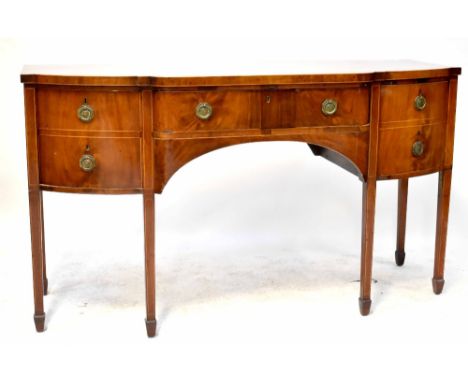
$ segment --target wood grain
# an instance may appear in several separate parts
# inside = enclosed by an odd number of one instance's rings
[[[448,81],[437,81],[439,82],[421,83],[408,83],[392,85],[382,85],[382,92],[381,127],[390,127],[395,126],[391,122],[404,122],[412,125],[416,124],[439,123],[444,122],[446,118],[448,93]],[[420,93],[426,98],[427,104],[423,110],[419,110],[414,107],[414,100]]]
[[[452,170],[444,170],[439,173],[438,193],[437,214],[435,247],[434,272],[432,282],[433,290],[435,294],[441,294],[445,282],[444,278],[445,258],[448,224],[448,219],[450,199],[451,180]]]
[[[152,108],[153,103],[152,92],[149,90],[144,90],[141,95],[141,122],[143,133],[143,191],[144,233],[145,239],[144,243],[145,253],[145,281],[146,303],[146,328],[148,337],[155,337],[157,328],[156,315],[156,300],[155,253],[155,203],[154,188],[153,184],[154,180],[154,159],[152,139],[153,119],[154,114]]]
[[[154,92],[154,105],[155,115],[154,122],[156,131],[166,132],[181,131],[189,132],[194,131],[216,131],[221,132],[227,130],[260,129],[260,92],[256,91],[229,91],[222,89],[218,91],[204,91]],[[196,116],[195,111],[198,104],[204,102],[209,103],[213,110],[212,116],[207,120],[202,120]]]
[[[371,303],[372,263],[373,253],[374,227],[375,214],[376,192],[377,169],[378,157],[379,126],[380,108],[380,99],[381,85],[378,83],[374,83],[371,89],[371,100],[368,160],[368,167],[367,176],[363,182],[362,195],[362,218],[361,241],[361,258],[360,289],[359,306],[361,315],[365,316],[370,313]]]
[[[61,67],[57,66],[39,66],[25,67],[21,76],[21,82],[31,84],[76,85],[83,86],[149,86],[161,88],[174,87],[205,86],[272,85],[278,86],[289,85],[360,82],[361,83],[377,81],[440,78],[459,75],[462,69],[458,67],[445,67],[430,65],[423,63],[393,60],[389,61],[378,61],[310,62],[298,69],[293,68],[292,72],[285,72],[288,62],[283,62],[280,71],[276,74],[258,74],[253,71],[246,73],[227,73],[227,75],[214,75],[210,72],[199,75],[192,75],[188,73],[172,75],[173,70],[157,70],[158,64],[149,69],[138,71],[132,68],[130,76],[127,70],[120,71],[110,70],[115,68],[94,68],[78,66]]]
[[[29,87],[25,87],[24,92],[25,112],[26,137],[28,172],[29,203],[31,238],[32,265],[34,298],[34,320],[37,332],[42,332],[45,328],[45,317],[43,297],[44,293],[44,276],[43,217],[42,210],[41,191],[39,185],[39,163],[37,133],[36,106],[36,92],[34,88]]]
[[[437,172],[443,167],[444,139],[444,132],[445,124],[438,123],[436,124],[431,124],[411,126],[380,130],[378,172],[378,177],[382,178],[389,177],[406,177],[411,174],[424,173],[427,169],[431,172]],[[417,157],[413,155],[412,150],[413,144],[417,141],[421,141],[424,145],[424,151],[422,155]]]
[[[363,178],[367,172],[368,130],[364,129],[351,129],[347,128],[335,129],[322,128],[306,129],[276,129],[270,133],[249,135],[245,134],[221,137],[205,137],[172,139],[167,137],[154,139],[155,149],[155,177],[154,190],[160,194],[169,180],[183,165],[200,156],[217,149],[238,144],[269,141],[295,141],[308,143],[329,148],[342,154]]]
[[[369,104],[370,96],[369,87],[367,85],[354,88],[339,88],[312,89],[308,90],[302,89],[295,91],[295,96],[294,100],[296,112],[295,113],[295,127],[310,126],[354,126],[365,125],[369,123]],[[327,116],[322,113],[322,104],[325,99],[332,99],[337,101],[337,110],[335,114],[331,116]]]
[[[92,89],[72,90],[63,88],[59,89],[52,87],[40,87],[37,91],[37,102],[38,124],[38,129],[65,130],[106,131],[129,131],[140,130],[139,117],[139,91],[120,91],[116,90],[100,91],[96,91]],[[82,122],[77,116],[77,110],[85,101],[94,111],[94,118],[89,122]]]
[[[76,187],[94,189],[133,189],[142,187],[140,155],[140,138],[108,138],[61,136],[39,134],[40,177],[41,185],[48,186]],[[83,171],[79,165],[80,158],[87,153],[92,154],[96,160],[96,168],[90,172]],[[87,145],[91,151],[86,151]]]
[[[434,268],[434,272],[432,282],[434,294],[441,294],[445,282],[444,278],[445,260],[447,237],[451,187],[453,154],[454,138],[455,120],[457,97],[457,78],[455,77],[450,79],[449,86],[449,98],[447,107],[448,115],[445,133],[444,160],[444,170],[439,172],[438,196],[436,230]]]
[[[45,247],[42,190],[107,194],[122,193],[142,193],[143,199],[145,265],[146,327],[148,337],[156,336],[155,209],[155,193],[161,193],[171,177],[189,161],[214,150],[233,145],[269,141],[290,141],[307,143],[316,155],[320,155],[356,175],[362,182],[362,227],[359,307],[362,315],[370,314],[374,229],[377,179],[399,178],[397,242],[395,258],[398,265],[403,265],[408,184],[408,177],[439,172],[439,186],[433,283],[434,293],[441,293],[443,286],[453,152],[458,68],[421,65],[412,69],[394,64],[394,69],[300,74],[190,77],[152,76],[147,75],[129,76],[65,75],[59,73],[27,72],[20,77],[25,85],[25,112],[34,297],[34,320],[38,331],[44,331],[45,316],[43,298],[48,286],[45,262]],[[75,111],[85,100],[95,111],[95,118],[87,124],[79,120]],[[213,107],[213,115],[207,120],[201,120],[194,114],[197,103],[207,102]],[[91,172],[84,172],[78,164],[83,154],[93,155],[97,165]],[[330,117],[320,111],[324,99],[335,99],[338,104],[337,112]],[[428,102],[424,110],[416,110],[413,99],[422,93]],[[424,144],[423,155],[415,156],[411,148],[417,140]]]
[[[398,195],[397,218],[397,235],[395,257],[395,261],[398,266],[402,266],[404,263],[406,254],[405,253],[405,247],[406,225],[407,206],[408,188],[408,178],[403,178],[398,180]]]

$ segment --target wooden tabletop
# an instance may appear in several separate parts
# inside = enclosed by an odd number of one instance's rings
[[[461,68],[404,60],[388,60],[384,61],[262,61],[246,63],[221,63],[217,62],[190,64],[190,62],[165,64],[125,66],[113,65],[25,65],[20,77],[23,83],[67,85],[113,86],[152,86],[156,87],[203,86],[266,85],[289,85],[319,83],[365,82],[372,81],[446,77],[461,74]]]

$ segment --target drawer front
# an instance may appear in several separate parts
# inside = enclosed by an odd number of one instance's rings
[[[381,130],[379,134],[378,177],[395,177],[405,174],[430,172],[440,170],[443,164],[445,128],[445,124],[440,123],[417,126],[400,127],[385,129]]]
[[[128,131],[141,130],[139,121],[140,105],[140,99],[138,91],[110,91],[78,90],[47,88],[38,88],[37,93],[37,112],[39,129],[60,130],[109,131]]]
[[[388,85],[381,86],[381,106],[379,140],[378,176],[383,177],[397,177],[407,174],[437,171],[441,169],[443,162],[448,101],[448,82],[437,82]]]
[[[446,117],[448,101],[448,82],[433,82],[431,83],[384,85],[381,88],[381,113],[380,118],[382,125],[404,121],[420,123],[435,123],[445,121]]]
[[[264,91],[262,127],[267,129],[301,127],[330,126],[358,126],[367,124],[369,120],[369,90],[367,86],[357,88],[332,88]]]
[[[98,138],[45,135],[40,134],[39,140],[40,181],[42,185],[65,187],[69,187],[97,189],[132,189],[141,188],[140,151],[140,138]]]
[[[255,91],[233,91],[221,90],[219,91],[163,91],[154,93],[154,127],[156,131],[164,133],[177,132],[235,130],[251,129],[260,127],[260,112],[259,107],[260,93]]]

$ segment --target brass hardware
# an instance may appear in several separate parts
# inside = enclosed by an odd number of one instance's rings
[[[414,105],[416,109],[420,111],[424,109],[426,107],[427,103],[427,101],[425,97],[421,94],[420,94],[415,98],[414,103]]]
[[[77,117],[83,122],[87,122],[85,123],[91,122],[94,117],[94,111],[92,108],[87,102],[86,97],[84,101],[84,102],[77,110]]]
[[[212,114],[212,108],[210,104],[205,102],[202,102],[198,104],[195,111],[196,115],[199,119],[206,120],[210,118]]]
[[[93,171],[96,166],[96,161],[93,155],[89,154],[83,154],[79,161],[79,165],[82,170],[86,172],[90,172]]]
[[[267,95],[266,98],[266,103],[269,104],[270,104],[271,100],[271,96]]]
[[[335,114],[337,110],[338,104],[337,106],[337,101],[333,99],[325,99],[322,103],[322,113],[327,116],[330,116]]]
[[[416,157],[420,157],[423,154],[424,150],[424,144],[423,142],[418,140],[419,141],[415,141],[412,146],[412,155]]]

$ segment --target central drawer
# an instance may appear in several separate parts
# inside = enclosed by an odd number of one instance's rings
[[[254,129],[267,130],[271,129],[312,127],[323,126],[361,126],[369,123],[369,90],[367,86],[352,87],[344,85],[339,87],[294,89],[230,90],[221,89],[202,91],[160,91],[154,93],[154,130],[160,133],[185,132],[215,132]]]
[[[262,128],[267,129],[303,127],[350,126],[361,126],[369,123],[369,90],[368,86],[356,87],[343,87],[284,90],[264,90],[262,104]]]
[[[162,133],[181,132],[220,131],[255,129],[260,128],[261,117],[260,108],[260,92],[248,90],[223,90],[195,91],[162,91],[154,93],[154,130]]]

